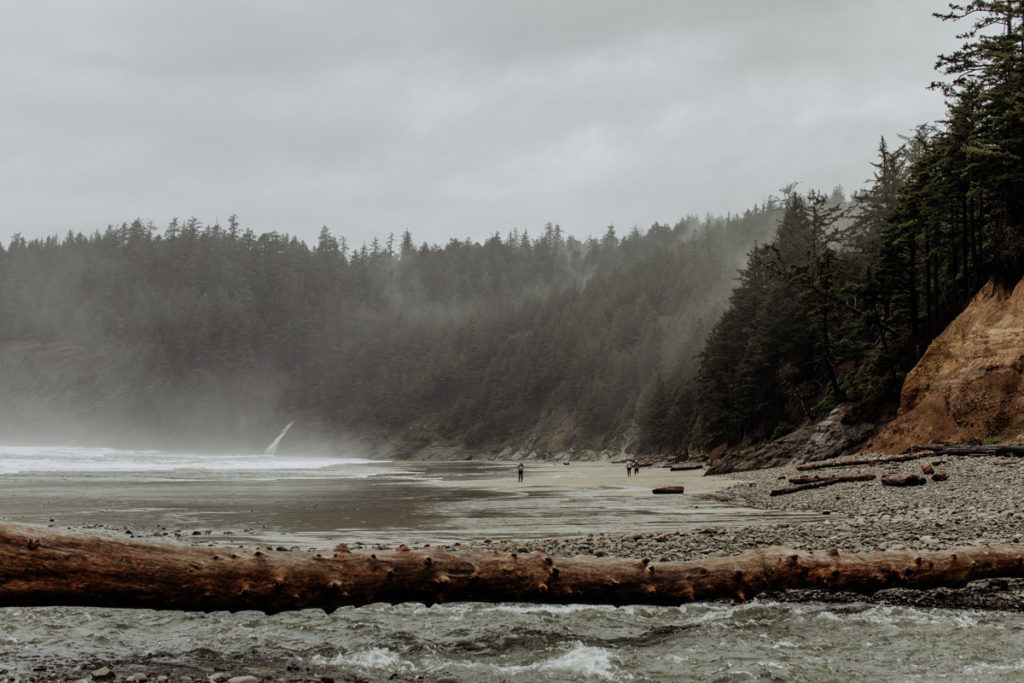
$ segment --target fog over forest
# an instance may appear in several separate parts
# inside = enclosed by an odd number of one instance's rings
[[[314,246],[280,233],[255,234],[232,218],[226,225],[203,225],[193,219],[158,228],[137,220],[96,232],[28,241],[16,235],[0,254],[0,355],[5,377],[0,398],[6,431],[26,439],[69,436],[129,444],[253,449],[269,442],[286,422],[297,420],[289,439],[311,442],[354,435],[396,440],[407,446],[446,443],[493,449],[511,445],[550,450],[602,447],[639,436],[635,426],[658,378],[693,376],[704,337],[720,313],[750,246],[770,240],[781,215],[781,200],[771,199],[739,216],[694,218],[619,235],[610,226],[602,236],[580,241],[549,224],[538,236],[515,232],[481,242],[452,240],[443,247],[416,243],[410,233],[353,249],[325,228]]]

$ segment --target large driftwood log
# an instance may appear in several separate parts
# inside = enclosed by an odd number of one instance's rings
[[[711,557],[693,561],[657,563],[651,561],[584,557],[554,558],[540,551],[521,555],[490,552],[450,553],[431,548],[355,554],[340,546],[332,553],[275,552],[130,542],[80,535],[65,535],[29,527],[0,524],[0,606],[71,605],[212,611],[258,610],[269,613],[310,608],[332,610],[345,605],[411,601],[427,603],[456,601],[674,605],[694,601],[750,598],[761,592],[805,588],[870,593],[883,588],[959,586],[980,578],[1024,576],[1024,546],[983,547],[944,552],[808,553],[773,547],[733,557]]]
[[[978,445],[966,444],[920,444],[912,447],[912,451],[928,451],[928,457],[937,455],[948,456],[960,455],[965,456],[983,456],[987,455],[1006,456],[1024,456],[1024,445],[1013,444]]]
[[[881,476],[881,483],[886,486],[897,487],[905,487],[925,485],[926,481],[922,476],[912,473],[894,473]]]
[[[810,489],[822,487],[845,482],[858,482],[874,480],[876,475],[872,474],[864,474],[860,475],[839,476],[831,477],[800,477],[790,478],[789,481],[795,485],[770,491],[769,496],[775,496],[784,495]]]
[[[1024,456],[1024,445],[1015,444],[982,445],[960,444],[922,444],[911,447],[909,453],[894,455],[822,461],[797,465],[796,469],[800,471],[807,471],[827,468],[864,466],[911,461],[928,457],[943,456]]]
[[[830,468],[843,467],[868,466],[890,463],[895,463],[915,460],[927,457],[932,457],[933,453],[910,453],[906,454],[860,458],[852,458],[837,460],[832,460],[809,463],[798,465],[794,468],[800,471],[807,471]]]

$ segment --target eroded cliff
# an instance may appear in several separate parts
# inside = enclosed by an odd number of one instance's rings
[[[1019,441],[1024,437],[1024,280],[1010,292],[990,282],[984,286],[967,307],[931,344],[919,362],[906,378],[901,395],[901,405],[897,418],[883,428],[868,445],[868,450],[895,453],[904,451],[914,444],[943,441],[962,442],[970,440]]]

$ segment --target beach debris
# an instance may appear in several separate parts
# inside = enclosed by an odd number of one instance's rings
[[[829,468],[869,466],[910,461],[930,457],[931,454],[921,453],[909,453],[896,455],[877,455],[864,454],[868,457],[854,458],[848,458],[808,463],[796,466],[797,471],[806,471]]]
[[[910,473],[895,473],[883,475],[881,479],[881,483],[886,486],[901,487],[915,486],[924,485],[926,482],[925,478],[919,475]]]
[[[809,489],[832,485],[837,483],[871,481],[876,478],[876,474],[863,474],[861,475],[835,476],[833,477],[795,477],[788,479],[794,486],[777,489],[770,491],[769,496],[776,496],[789,494]]]
[[[1024,457],[1024,444],[977,445],[973,444],[921,444],[911,447],[910,452],[896,455],[868,454],[864,457],[822,461],[797,465],[796,469],[802,471],[840,467],[854,467],[904,462],[937,456],[959,456],[970,457],[1001,456],[1006,457],[1011,456]]]
[[[1024,545],[983,546],[940,551],[893,550],[858,553],[795,550],[777,546],[759,548],[746,553],[670,562],[588,556],[558,557],[542,552],[512,554],[487,550],[451,552],[440,549],[346,553],[330,558],[308,553],[231,557],[231,549],[170,545],[79,534],[62,534],[20,525],[0,524],[0,563],[6,574],[0,589],[0,606],[57,605],[209,611],[259,610],[269,614],[317,607],[329,612],[342,606],[410,602],[429,604],[449,601],[677,605],[694,601],[751,599],[764,592],[798,589],[868,593],[890,588],[925,588],[961,586],[978,579],[1024,577]],[[42,538],[42,544],[33,552],[26,547],[28,538]],[[98,680],[105,674],[98,668],[93,677]]]
[[[680,485],[675,485],[673,486],[668,486],[652,489],[653,494],[684,494],[684,486]]]

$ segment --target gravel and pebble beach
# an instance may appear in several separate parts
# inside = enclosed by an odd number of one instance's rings
[[[539,546],[552,555],[585,555],[650,559],[655,562],[694,559],[715,555],[733,555],[761,547],[778,545],[800,550],[836,550],[843,553],[882,550],[940,550],[984,544],[1020,543],[1024,532],[1024,513],[1019,506],[1024,483],[1024,460],[1012,457],[962,457],[954,456],[880,465],[836,468],[813,473],[823,475],[877,474],[875,480],[843,483],[772,497],[770,491],[788,486],[790,477],[807,475],[791,466],[719,476],[737,483],[718,490],[685,496],[765,510],[815,512],[821,516],[815,521],[785,522],[752,526],[704,527],[686,531],[624,534],[593,533],[561,538],[525,538],[513,541],[488,539],[444,546],[451,550],[486,548],[499,551],[526,552]],[[888,589],[869,596],[802,590],[760,595],[761,599],[788,601],[875,602],[879,603],[965,609],[995,609],[1024,612],[1024,580],[994,579],[975,582],[965,587],[922,590]],[[311,671],[285,671],[201,670],[188,668],[140,671],[140,664],[129,662],[90,662],[83,665],[75,679],[90,680],[148,680],[191,681],[322,680]],[[933,472],[948,473],[948,479],[936,482],[927,476],[925,485],[905,487],[882,486],[881,475],[895,473],[921,473],[928,465]],[[208,543],[205,533],[137,529],[125,535],[173,543]],[[57,671],[38,671],[33,681],[67,680],[68,669]],[[91,533],[117,534],[117,529],[92,528]],[[388,547],[367,544],[363,549]],[[113,675],[103,676],[105,666]]]
[[[843,483],[772,497],[770,491],[788,486],[788,478],[808,475],[791,466],[717,476],[741,481],[726,489],[701,495],[728,504],[767,510],[818,512],[826,517],[820,521],[724,528],[708,527],[689,532],[622,535],[591,535],[568,539],[531,539],[531,543],[503,542],[483,543],[490,549],[513,551],[540,544],[552,555],[586,554],[648,558],[663,561],[692,559],[715,554],[736,554],[760,547],[778,545],[804,550],[835,550],[853,552],[876,550],[937,550],[974,545],[1020,543],[1024,533],[1024,459],[988,456],[936,458],[882,465],[832,468],[818,473],[823,475],[876,474],[875,480]],[[893,473],[921,473],[924,464],[950,476],[942,482],[929,479],[923,486],[895,487],[881,485],[881,475]]]
[[[532,539],[528,542],[484,542],[473,545],[500,551],[525,551],[539,546],[552,555],[586,555],[649,558],[654,561],[688,560],[717,555],[733,555],[768,546],[782,546],[799,550],[834,550],[848,552],[913,550],[934,551],[977,545],[1019,544],[1024,536],[1024,458],[991,456],[971,457],[952,456],[870,466],[836,467],[818,473],[824,476],[876,474],[874,481],[840,483],[773,497],[771,491],[789,486],[789,478],[810,474],[789,466],[719,476],[742,480],[733,486],[704,496],[718,501],[765,510],[818,512],[826,517],[819,521],[725,528],[707,527],[688,532],[622,535],[591,534],[573,539]],[[795,601],[820,600],[839,602],[865,600],[883,603],[956,608],[1024,610],[1024,579],[997,579],[974,582],[965,587],[924,590],[890,589],[868,596],[809,590],[789,591],[759,597]],[[881,485],[883,474],[921,474],[927,468],[949,476],[938,482],[927,476],[925,485],[901,487]]]

